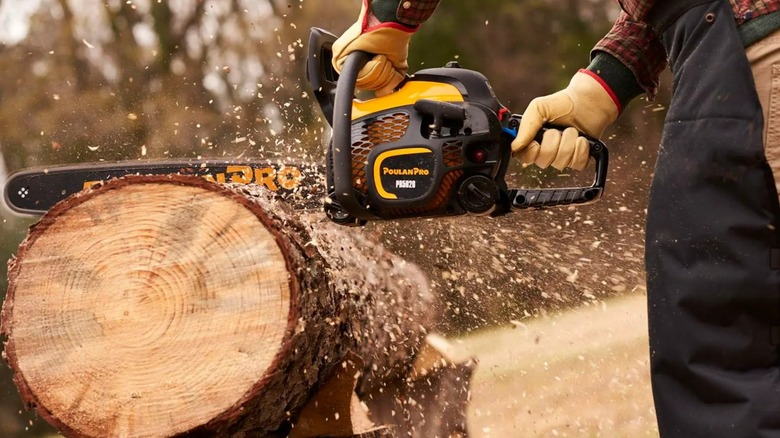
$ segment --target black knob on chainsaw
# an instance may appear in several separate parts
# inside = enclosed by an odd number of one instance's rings
[[[448,126],[455,128],[460,129],[466,119],[466,111],[464,107],[452,103],[429,99],[420,99],[413,105],[415,110],[423,114],[431,116],[433,119],[432,131],[431,138],[441,138],[441,131],[446,121],[450,121],[455,122]]]
[[[495,182],[485,175],[474,175],[463,180],[459,187],[457,194],[459,202],[463,209],[472,214],[479,215],[485,215],[490,213],[494,210],[499,194],[499,190]]]

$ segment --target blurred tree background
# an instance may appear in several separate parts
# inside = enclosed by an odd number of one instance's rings
[[[320,162],[328,133],[304,77],[304,56],[309,27],[318,26],[340,34],[358,16],[359,0],[0,0],[0,173],[0,185],[8,173],[27,167],[105,160],[141,160],[190,157],[284,157]],[[423,265],[430,272],[434,288],[446,297],[440,330],[458,334],[625,292],[642,283],[641,250],[646,192],[662,121],[666,89],[654,104],[638,98],[606,135],[613,159],[607,198],[589,209],[522,214],[506,219],[411,221],[418,231],[414,236],[397,224],[375,224],[366,229],[402,255]],[[412,41],[410,71],[441,65],[453,59],[486,75],[503,103],[519,113],[532,98],[561,89],[576,70],[587,65],[589,49],[609,28],[619,9],[613,0],[446,1]],[[0,367],[0,437],[34,436],[51,430],[23,410],[5,364]],[[0,211],[0,259],[10,259],[33,219],[13,217],[5,210]],[[569,183],[576,177],[529,169],[521,180]],[[0,298],[6,289],[6,270],[0,270]],[[562,263],[551,268],[544,260]],[[511,175],[521,178],[517,165]]]

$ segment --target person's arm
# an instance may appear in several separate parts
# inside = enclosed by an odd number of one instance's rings
[[[378,94],[388,94],[404,79],[408,66],[407,60],[409,40],[419,26],[431,16],[439,2],[438,0],[364,0],[358,20],[333,44],[333,66],[339,73],[349,54],[355,51],[363,51],[377,55],[359,72],[356,85],[363,89],[376,90]]]
[[[591,52],[591,63],[587,69],[599,75],[617,96],[621,103],[621,107],[625,107],[631,100],[644,92],[651,98],[655,97],[659,83],[660,72],[666,67],[666,54],[663,46],[651,28],[646,24],[632,21],[626,13],[622,13],[608,34],[599,41]]]
[[[652,30],[645,24],[636,22],[623,12],[611,30],[593,49],[591,65],[575,74],[567,88],[556,93],[534,99],[525,111],[516,138],[512,144],[513,155],[524,164],[533,164],[545,168],[551,165],[559,170],[568,167],[581,170],[587,165],[589,149],[587,139],[578,135],[577,131],[599,139],[608,126],[613,123],[631,100],[644,92],[654,98],[658,85],[658,78],[666,63],[664,48]],[[563,131],[547,130],[540,144],[533,139],[546,122],[570,128]]]

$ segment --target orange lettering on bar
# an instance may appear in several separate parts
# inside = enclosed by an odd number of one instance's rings
[[[296,167],[283,167],[277,175],[277,179],[280,185],[284,188],[288,190],[292,190],[299,186],[302,179],[302,174],[300,170]]]
[[[273,168],[267,167],[266,168],[256,169],[255,172],[255,180],[257,184],[264,185],[270,190],[275,191],[279,190],[273,179],[276,177],[276,172]]]
[[[253,174],[253,169],[249,166],[227,166],[227,173],[233,175],[229,178],[231,182],[242,184],[248,184],[252,182]]]

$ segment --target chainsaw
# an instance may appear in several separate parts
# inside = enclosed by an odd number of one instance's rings
[[[101,181],[136,174],[192,174],[220,183],[259,184],[275,192],[296,208],[310,210],[323,209],[330,220],[345,225],[362,225],[371,220],[463,215],[502,215],[513,210],[590,203],[602,197],[607,174],[608,150],[602,142],[586,136],[595,165],[595,175],[592,185],[587,187],[534,189],[508,188],[504,178],[511,158],[511,145],[522,118],[501,105],[484,75],[451,62],[442,68],[424,69],[405,79],[391,95],[364,100],[355,99],[357,74],[372,55],[361,52],[351,53],[340,75],[332,68],[332,45],[337,36],[315,27],[310,33],[306,74],[323,115],[333,130],[324,165],[248,159],[240,160],[195,160],[139,161],[86,164],[24,170],[11,175],[4,188],[4,199],[12,210],[24,214],[41,214],[63,199]],[[561,129],[547,124],[538,135],[549,129]]]
[[[511,158],[511,142],[516,137],[522,116],[513,114],[499,102],[485,75],[462,67],[456,62],[450,62],[445,67],[422,70],[407,78],[389,95],[363,101],[355,99],[357,74],[373,55],[363,52],[354,52],[348,56],[339,76],[332,67],[332,45],[337,36],[315,27],[310,34],[307,75],[323,114],[333,129],[327,157],[327,193],[325,212],[332,221],[349,225],[361,225],[370,220],[470,214],[499,216],[516,209],[592,203],[602,196],[608,167],[608,150],[602,142],[582,134],[589,142],[589,153],[595,160],[595,179],[590,187],[535,189],[508,188],[504,178]],[[546,124],[538,134],[538,141],[547,129],[562,129]]]

